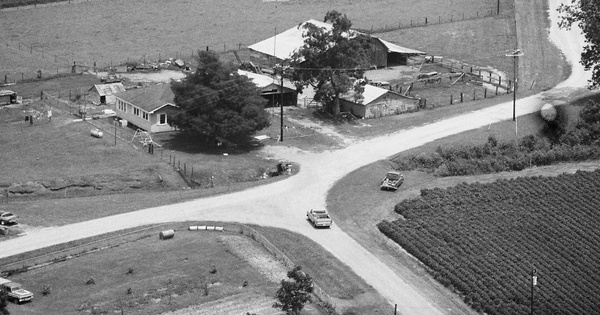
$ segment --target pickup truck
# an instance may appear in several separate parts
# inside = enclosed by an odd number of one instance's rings
[[[331,227],[333,221],[329,215],[326,210],[319,210],[311,209],[311,210],[307,212],[307,216],[308,220],[312,223],[314,227]]]
[[[20,284],[4,278],[0,278],[0,290],[4,291],[7,293],[9,300],[13,300],[14,302],[19,303],[33,300],[33,293],[22,288]]]
[[[385,176],[381,182],[380,187],[382,189],[389,190],[389,189],[393,190],[397,190],[402,184],[404,180],[403,176],[398,172],[396,171],[389,171]]]

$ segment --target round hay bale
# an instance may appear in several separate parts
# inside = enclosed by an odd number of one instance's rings
[[[174,230],[170,229],[172,230],[165,230],[160,232],[159,234],[159,238],[162,240],[169,239],[174,237]]]

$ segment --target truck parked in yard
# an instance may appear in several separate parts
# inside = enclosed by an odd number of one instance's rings
[[[20,284],[4,278],[0,278],[0,290],[5,291],[7,294],[9,299],[16,303],[20,303],[30,301],[33,299],[33,293],[22,288]]]
[[[386,174],[386,175],[381,182],[380,187],[383,190],[397,190],[402,184],[404,180],[403,176],[398,172],[396,171],[391,171]]]
[[[312,223],[314,227],[331,227],[332,222],[333,222],[326,210],[319,210],[311,209],[311,210],[307,212],[307,216],[308,220]]]

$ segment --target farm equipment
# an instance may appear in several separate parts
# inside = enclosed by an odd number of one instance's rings
[[[402,184],[404,180],[403,175],[396,171],[389,171],[385,176],[381,182],[380,187],[383,190],[397,190]]]

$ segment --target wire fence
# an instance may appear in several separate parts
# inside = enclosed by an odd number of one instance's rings
[[[193,64],[199,50],[211,50],[221,54],[224,61],[237,61],[233,51],[244,60],[249,59],[250,54],[246,45],[240,42],[234,43],[223,43],[222,47],[210,46],[202,46],[198,48],[186,50],[181,49],[170,52],[163,52],[142,53],[135,56],[125,56],[121,53],[117,59],[103,60],[84,60],[74,53],[60,53],[47,47],[21,42],[12,42],[6,41],[0,45],[16,54],[22,61],[10,68],[6,66],[0,70],[0,82],[5,84],[23,82],[76,73],[91,72],[125,72],[134,68],[141,71],[151,71],[161,69],[180,69]]]
[[[370,29],[356,29],[359,31],[369,34],[373,34],[382,33],[411,28],[445,24],[471,20],[482,19],[500,15],[506,10],[483,10],[481,11],[470,11],[455,15],[453,14],[444,16],[440,15],[436,16],[427,16],[406,20],[400,20],[395,23],[390,22],[383,25],[377,26],[373,24]]]

